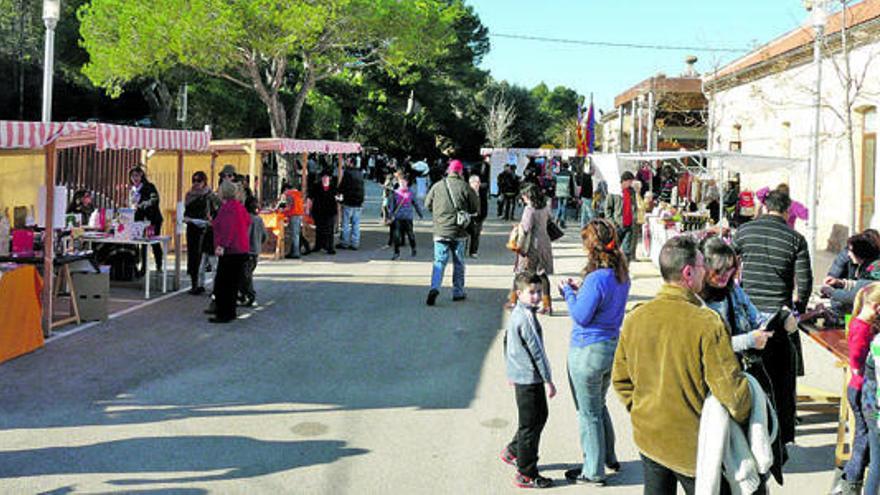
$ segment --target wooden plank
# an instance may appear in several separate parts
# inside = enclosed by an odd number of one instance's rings
[[[46,190],[44,222],[45,226],[43,252],[43,289],[42,293],[43,309],[43,332],[45,337],[50,336],[52,328],[54,289],[54,191],[57,152],[54,141],[45,148],[45,182]]]

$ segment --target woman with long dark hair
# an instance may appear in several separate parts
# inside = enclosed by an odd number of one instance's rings
[[[525,205],[520,223],[523,240],[522,244],[516,255],[514,270],[515,274],[527,271],[535,273],[541,277],[542,283],[542,304],[541,313],[549,314],[552,310],[549,275],[553,274],[554,270],[553,257],[551,241],[547,232],[547,224],[551,215],[550,208],[542,190],[538,185],[530,184],[522,190],[522,199]],[[515,288],[511,293],[510,302],[515,304]]]
[[[581,467],[567,471],[565,475],[568,480],[589,483],[604,484],[606,468],[616,471],[620,469],[614,446],[615,440],[614,429],[606,405],[606,396],[610,384],[612,366],[631,284],[626,257],[621,249],[616,227],[609,221],[604,219],[594,219],[580,232],[587,259],[582,281],[570,279],[559,282],[559,292],[567,303],[573,324],[568,359],[568,372],[578,417],[583,463]]]
[[[161,235],[161,228],[163,221],[160,206],[160,200],[157,188],[147,179],[144,169],[139,166],[132,169],[129,174],[130,184],[130,202],[135,211],[134,221],[148,221],[152,227],[153,235]],[[161,243],[155,243],[152,248],[158,272],[163,270],[163,253]],[[142,264],[139,275],[148,275],[146,250],[144,248],[141,258]]]
[[[324,249],[327,254],[336,254],[333,241],[334,230],[337,216],[337,184],[329,170],[323,170],[320,176],[320,181],[313,186],[309,186],[310,212],[315,222],[316,232],[316,249]]]
[[[193,295],[198,295],[205,292],[204,283],[206,263],[203,263],[203,257],[214,255],[213,234],[210,223],[220,206],[220,200],[213,192],[208,183],[207,175],[201,171],[197,171],[192,176],[192,187],[186,194],[184,204],[184,221],[186,225],[187,259],[187,273],[191,279],[191,286],[189,293]]]

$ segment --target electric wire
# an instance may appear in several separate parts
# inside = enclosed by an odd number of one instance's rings
[[[619,48],[642,49],[676,51],[691,51],[704,52],[727,53],[743,53],[750,50],[744,49],[717,47],[704,47],[632,43],[580,40],[523,35],[516,35],[500,33],[490,33],[489,36],[499,38],[556,43]]]

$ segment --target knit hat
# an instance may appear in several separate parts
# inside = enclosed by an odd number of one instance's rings
[[[230,164],[226,164],[221,170],[219,175],[222,176],[226,174],[230,174],[235,175],[237,174],[236,170],[234,166]]]
[[[464,169],[463,165],[461,161],[456,159],[449,162],[448,171],[450,173],[463,174]]]

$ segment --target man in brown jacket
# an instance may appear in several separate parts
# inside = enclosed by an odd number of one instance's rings
[[[737,421],[745,422],[752,404],[749,387],[732,350],[730,335],[720,317],[706,307],[696,294],[700,292],[705,274],[704,260],[694,239],[683,236],[671,239],[663,246],[660,256],[660,269],[665,283],[654,299],[634,309],[624,321],[613,365],[612,383],[631,416],[634,438],[642,457],[644,473],[644,493],[652,495],[676,494],[676,482],[681,484],[687,494],[694,494],[694,489],[700,417],[704,401],[711,392]]]

